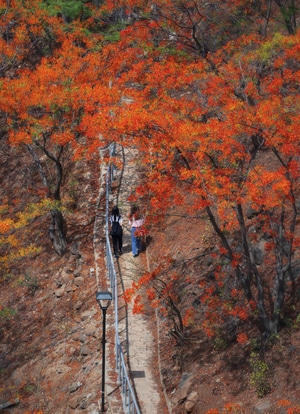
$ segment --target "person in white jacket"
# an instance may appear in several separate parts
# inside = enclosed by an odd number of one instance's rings
[[[129,224],[131,228],[132,253],[133,257],[137,257],[139,254],[141,250],[141,238],[139,234],[139,231],[141,227],[144,223],[144,219],[141,215],[138,207],[134,205],[131,209],[131,212],[129,216]]]

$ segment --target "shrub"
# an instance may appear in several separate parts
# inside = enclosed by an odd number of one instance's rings
[[[270,370],[268,366],[265,361],[263,361],[257,353],[252,352],[250,356],[250,366],[251,370],[250,383],[255,389],[259,397],[262,397],[269,393],[271,389],[270,378]]]

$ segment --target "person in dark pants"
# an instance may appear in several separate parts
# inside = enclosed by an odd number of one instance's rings
[[[111,229],[110,233],[112,237],[113,246],[114,254],[114,258],[118,258],[121,253],[122,255],[123,235],[122,222],[123,220],[121,215],[120,214],[118,206],[114,206],[109,220],[111,225]]]

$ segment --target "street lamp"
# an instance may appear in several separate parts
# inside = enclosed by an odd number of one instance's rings
[[[101,413],[105,413],[105,392],[104,394],[105,386],[105,347],[106,339],[105,341],[106,319],[106,312],[112,300],[112,295],[110,292],[106,291],[104,292],[96,292],[96,299],[102,311],[103,315],[103,325],[102,346],[102,396],[101,409]]]

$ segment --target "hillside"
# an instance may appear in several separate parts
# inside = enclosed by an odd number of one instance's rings
[[[1,404],[17,401],[15,405],[0,411],[12,413],[54,412],[65,412],[72,403],[72,392],[81,387],[77,384],[85,384],[80,394],[82,407],[97,402],[99,383],[100,340],[98,336],[101,318],[95,302],[95,294],[97,287],[95,275],[89,271],[94,264],[94,226],[99,194],[99,163],[91,162],[85,164],[85,178],[80,173],[80,182],[76,210],[68,219],[68,253],[60,259],[54,251],[50,241],[46,236],[49,223],[49,215],[31,222],[30,232],[26,234],[27,242],[33,240],[42,247],[42,252],[30,258],[25,257],[15,263],[11,273],[1,283],[1,310],[10,309],[14,312],[11,316],[1,318]],[[2,174],[1,195],[14,200],[17,192],[20,196],[25,183],[18,181],[16,173],[26,173],[26,166],[16,167],[16,158],[7,156],[5,166],[10,173]],[[76,179],[76,170],[71,176]],[[98,266],[103,266],[103,257]],[[86,375],[90,380],[86,385]]]
[[[99,188],[99,165],[96,159],[85,164],[85,180],[81,179],[77,190],[79,195],[76,211],[71,217],[76,221],[68,220],[68,253],[59,259],[42,233],[40,243],[44,245],[43,252],[32,259],[25,258],[14,267],[14,275],[1,286],[1,306],[14,309],[17,313],[1,323],[1,404],[6,402],[17,403],[2,411],[4,413],[32,413],[39,409],[44,413],[73,412],[93,412],[99,399],[100,361],[101,357],[100,344],[101,320],[95,299],[96,279],[89,269],[94,268],[94,231],[95,213],[102,215],[104,226],[103,189]],[[189,412],[203,414],[212,409],[220,409],[230,403],[240,404],[241,413],[250,414],[263,403],[266,409],[258,412],[281,413],[278,403],[282,400],[287,400],[296,405],[300,399],[300,390],[298,381],[300,334],[297,325],[287,326],[265,354],[265,360],[270,368],[270,375],[260,386],[270,388],[264,398],[259,398],[250,378],[249,358],[250,354],[248,343],[242,347],[236,343],[210,341],[196,326],[201,324],[195,319],[193,326],[188,329],[187,341],[179,345],[172,335],[172,326],[168,318],[160,317],[159,344],[162,377],[174,412],[179,414]],[[163,255],[180,256],[184,245],[186,257],[200,256],[213,240],[206,223],[198,220],[181,217],[180,210],[172,208],[163,229],[153,227],[146,251],[151,268],[156,262],[164,247]],[[15,188],[10,189],[9,183],[15,170],[15,158],[7,158],[6,166],[11,172],[3,182],[2,189],[9,195],[14,196]],[[197,292],[185,286],[185,294],[179,305],[182,310],[189,306],[189,302],[197,300]],[[200,267],[202,270],[209,264],[200,258],[189,275],[197,281]],[[46,227],[46,219],[36,224],[39,229]],[[98,228],[99,240],[101,250],[103,229]],[[101,270],[103,257],[98,259]],[[71,173],[75,180],[77,172]],[[100,209],[95,208],[100,200]],[[187,398],[192,395],[193,403]],[[19,186],[17,178],[14,185]],[[186,238],[187,230],[190,236]]]
[[[300,409],[299,367],[300,283],[300,243],[299,220],[300,197],[299,94],[300,75],[299,0],[223,1],[129,0],[125,2],[84,0],[3,0],[0,5],[0,180],[0,352],[0,405],[5,413],[44,413],[95,412],[99,401],[100,313],[94,298],[96,287],[105,284],[105,177],[101,168],[109,163],[115,165],[119,174],[112,187],[111,206],[123,194],[121,208],[126,219],[133,205],[147,219],[139,231],[145,247],[137,262],[134,282],[121,296],[125,306],[130,300],[134,313],[151,315],[152,336],[157,338],[158,356],[163,384],[175,414],[199,414],[254,413],[296,414]],[[128,162],[135,167],[128,186],[122,174]]]
[[[161,359],[163,363],[163,376],[169,397],[175,406],[174,413],[183,414],[190,412],[198,414],[221,412],[234,412],[247,414],[258,413],[277,413],[288,412],[283,409],[284,401],[290,401],[291,405],[298,406],[300,399],[299,374],[299,352],[300,338],[299,325],[292,322],[287,317],[285,326],[277,337],[264,353],[264,360],[270,371],[265,375],[257,359],[253,359],[251,364],[251,351],[255,354],[257,345],[254,341],[246,343],[242,346],[235,342],[221,337],[209,340],[201,329],[196,328],[201,324],[201,312],[198,312],[199,322],[196,317],[194,322],[188,330],[188,340],[181,346],[170,334],[172,326],[169,321],[164,325],[161,331]],[[195,249],[199,255],[203,249],[203,234],[207,232],[207,226],[200,223],[195,224],[195,220],[178,218],[176,211],[172,209],[171,217],[163,231],[157,231],[151,234],[153,243],[149,245],[149,254],[153,261],[160,255],[162,245],[165,254],[170,254],[177,257],[181,255],[183,246],[187,257],[195,257]],[[180,295],[181,300],[180,305],[181,309],[186,309],[193,301],[199,308],[197,290],[187,285],[180,285],[180,292],[184,291],[184,295]],[[197,280],[206,267],[211,265],[201,258],[189,275],[190,278]],[[234,404],[238,404],[240,409],[233,410]],[[259,397],[259,391],[266,392],[264,396]],[[229,411],[222,411],[226,406]],[[252,376],[256,369],[257,375]],[[186,407],[192,407],[189,412]],[[221,411],[212,411],[217,408]],[[233,411],[230,411],[230,403]]]

